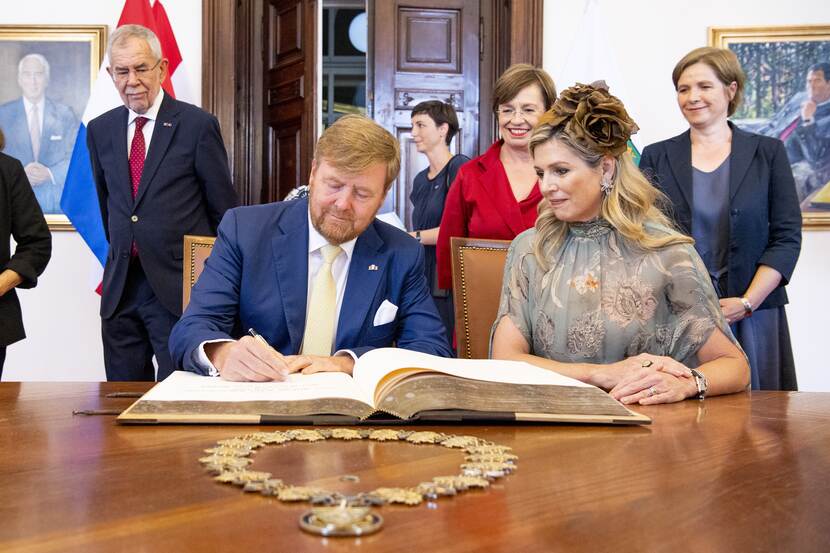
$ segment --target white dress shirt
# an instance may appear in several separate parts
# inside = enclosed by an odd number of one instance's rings
[[[336,288],[336,299],[335,326],[332,337],[332,350],[335,345],[344,293],[348,279],[349,268],[357,238],[350,241],[340,244],[341,251],[332,263],[332,274]],[[311,221],[310,211],[308,213],[308,270],[306,308],[306,319],[307,319],[314,278],[323,264],[322,249],[328,242],[314,227]],[[219,376],[218,371],[209,360],[204,350],[205,344],[233,340],[219,339],[202,342],[194,352],[196,359],[196,364],[207,371],[210,376]],[[351,350],[338,350],[333,355],[349,355],[356,361],[356,356]],[[299,350],[302,351],[302,343]]]
[[[26,116],[27,125],[27,129],[31,128],[31,117],[32,109],[36,104],[38,112],[38,119],[37,123],[39,133],[42,137],[43,127],[45,104],[45,99],[43,96],[38,102],[34,103],[23,97],[24,108]]]
[[[148,119],[142,128],[142,132],[144,136],[145,144],[145,159],[150,147],[153,131],[158,114],[164,95],[163,89],[160,88],[158,93],[153,103],[145,114],[139,114],[128,108],[127,142],[126,143],[128,159],[129,158],[132,142],[135,132],[135,119],[139,117],[144,117]]]

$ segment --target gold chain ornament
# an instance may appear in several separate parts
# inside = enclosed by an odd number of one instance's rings
[[[216,446],[205,450],[209,455],[198,459],[217,482],[240,486],[245,492],[257,492],[284,502],[309,502],[317,506],[300,518],[300,525],[303,530],[326,536],[357,536],[370,534],[379,530],[383,522],[382,516],[371,511],[371,507],[394,503],[412,506],[419,505],[424,499],[434,500],[440,497],[452,496],[469,489],[489,487],[491,481],[516,471],[517,456],[511,453],[511,448],[472,436],[453,435],[436,432],[383,429],[332,428],[319,430],[297,429],[269,432],[256,432],[218,441]],[[413,444],[431,444],[464,451],[465,457],[458,475],[440,476],[412,487],[400,488],[382,488],[350,495],[318,488],[288,484],[268,472],[251,470],[252,455],[258,449],[268,445],[280,445],[293,441],[316,442],[329,439],[347,440],[401,441]],[[357,480],[357,477],[346,475],[340,480]]]

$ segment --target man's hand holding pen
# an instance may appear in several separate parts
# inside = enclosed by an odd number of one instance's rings
[[[321,372],[344,372],[351,375],[354,360],[349,356],[326,356],[298,355],[284,356],[268,344],[266,340],[253,329],[249,329],[250,336],[245,336],[235,341],[228,341],[205,344],[205,354],[224,379],[234,381],[284,381],[289,373],[299,372],[306,374]]]

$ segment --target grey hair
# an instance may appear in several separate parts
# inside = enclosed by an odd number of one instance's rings
[[[24,62],[29,59],[34,59],[40,62],[43,66],[46,79],[48,82],[50,75],[50,66],[48,61],[43,55],[35,53],[25,55],[21,58],[18,64],[18,75],[22,74],[23,66]]]
[[[112,60],[112,49],[114,45],[120,44],[131,38],[137,38],[145,41],[149,46],[152,54],[156,60],[162,60],[162,51],[159,39],[153,31],[143,26],[130,24],[132,25],[124,25],[117,28],[110,37],[108,44],[107,51],[108,59]]]

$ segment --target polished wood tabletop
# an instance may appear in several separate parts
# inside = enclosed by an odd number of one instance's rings
[[[830,551],[830,394],[758,392],[637,409],[654,419],[650,426],[628,427],[560,425],[444,426],[417,427],[455,434],[469,434],[511,447],[519,457],[516,473],[496,481],[491,488],[416,506],[380,506],[385,525],[379,533],[359,538],[324,538],[301,532],[297,521],[309,504],[289,504],[214,482],[197,461],[217,440],[264,428],[245,426],[121,426],[112,415],[72,415],[75,410],[122,410],[134,400],[105,397],[109,393],[147,390],[149,383],[1,383],[0,388],[0,551],[308,551],[543,551],[799,551]],[[252,468],[271,472],[292,484],[317,486],[349,493],[381,487],[410,487],[435,476],[457,474],[463,453],[427,444],[329,441],[268,446],[255,454]],[[357,475],[360,483],[339,481],[343,474]]]

